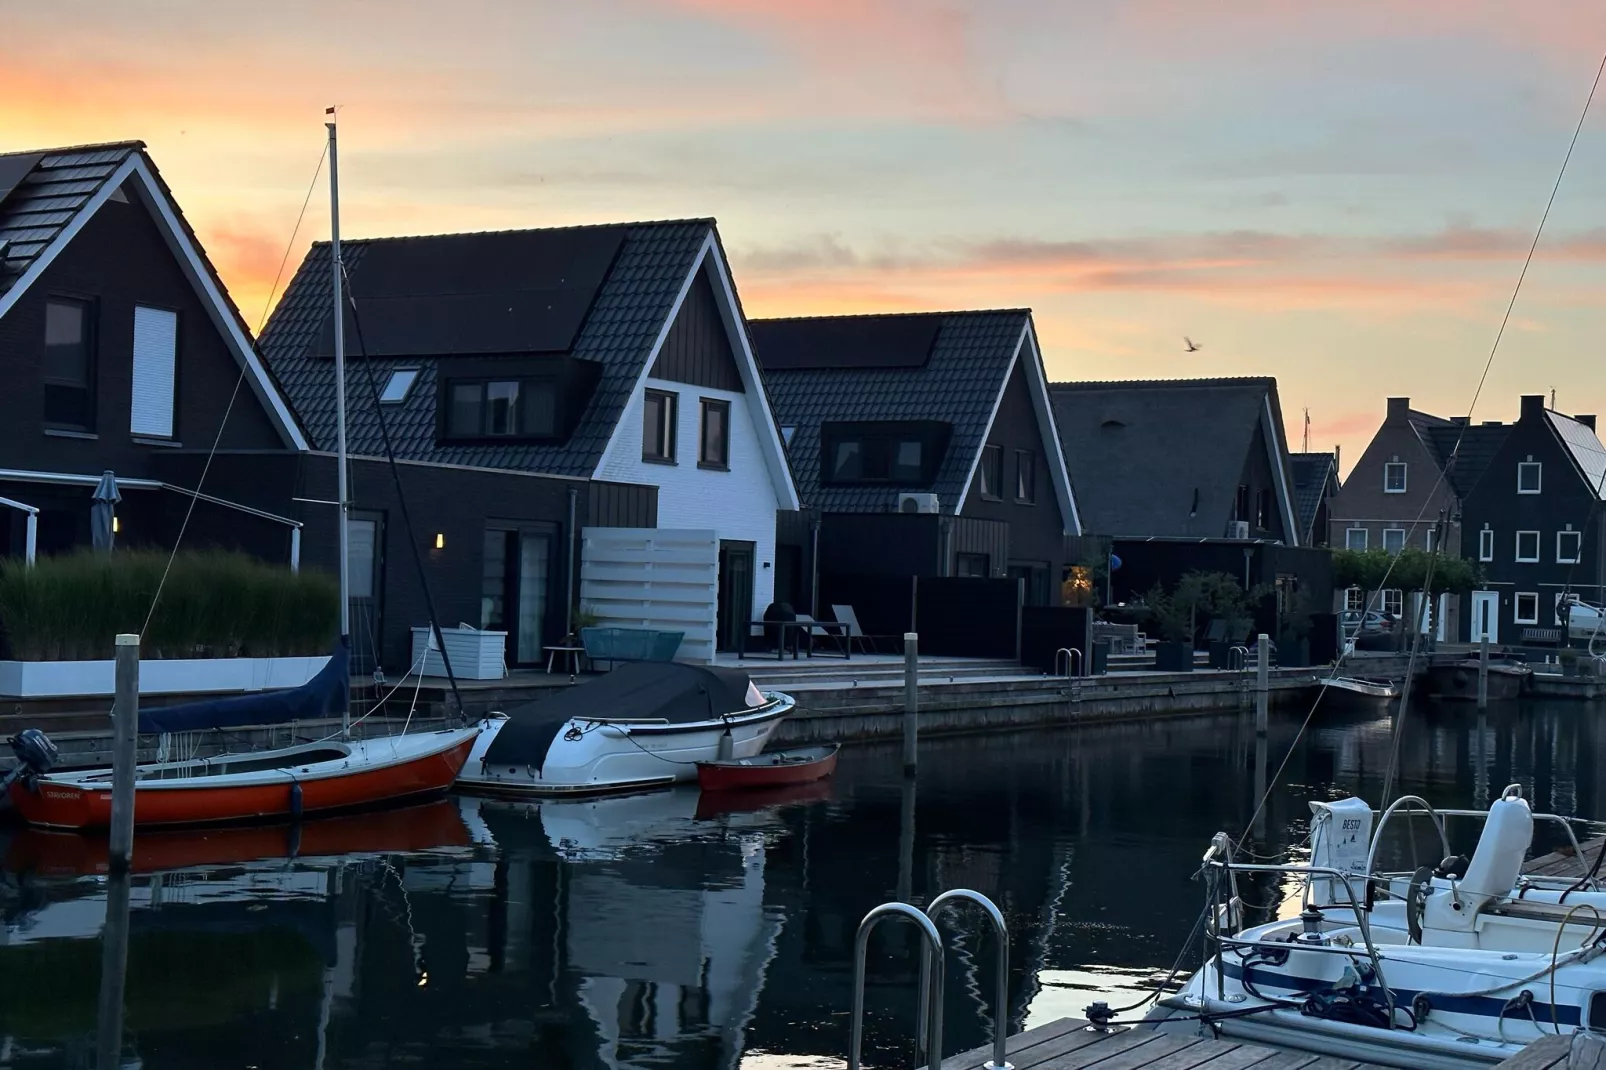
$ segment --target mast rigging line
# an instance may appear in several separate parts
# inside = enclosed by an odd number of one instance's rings
[[[1421,525],[1430,503],[1458,458],[1460,449],[1472,419],[1538,245],[1606,68],[1606,53],[1603,53],[1523,263],[1467,411],[1467,420],[1461,427],[1450,455],[1407,533],[1407,538]],[[1316,697],[1259,800],[1239,840],[1247,840],[1254,825],[1297,748],[1332,680],[1336,678],[1347,654],[1342,642],[1332,670],[1322,682]],[[1397,556],[1389,565],[1382,580],[1363,611],[1363,618],[1377,602],[1398,560]],[[1395,734],[1399,733],[1403,726],[1403,717],[1396,721]],[[1433,558],[1440,552],[1436,542]]]

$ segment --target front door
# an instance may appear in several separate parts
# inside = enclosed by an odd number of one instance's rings
[[[353,676],[370,676],[382,663],[380,600],[384,526],[382,513],[352,512],[348,516],[348,606],[351,634],[351,671]]]
[[[543,661],[544,623],[547,614],[553,538],[549,532],[512,528],[488,528],[484,535],[480,628],[487,630],[507,631],[506,658],[509,665],[533,665]]]
[[[720,540],[717,606],[717,649],[729,651],[738,649],[748,622],[753,616],[755,544],[751,542]]]
[[[1486,637],[1491,644],[1498,642],[1499,593],[1491,591],[1474,591],[1471,595],[1472,617],[1471,621],[1470,642],[1479,643]]]

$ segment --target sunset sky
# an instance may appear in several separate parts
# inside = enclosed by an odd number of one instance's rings
[[[98,0],[22,5],[0,0],[0,151],[134,137],[145,141],[250,321],[256,325],[322,147],[324,105],[341,105],[343,229],[361,237],[707,215],[717,217],[750,316],[1029,305],[1054,379],[1275,374],[1295,450],[1308,406],[1314,449],[1341,443],[1353,461],[1394,393],[1444,415],[1463,415],[1606,43],[1606,5],[1597,0],[1087,0],[498,0],[238,3],[233,0]],[[1518,394],[1555,391],[1562,410],[1606,413],[1606,89],[1590,114],[1476,417],[1514,419]],[[327,228],[327,194],[321,187],[291,253],[291,268]],[[1204,347],[1185,355],[1183,334]]]

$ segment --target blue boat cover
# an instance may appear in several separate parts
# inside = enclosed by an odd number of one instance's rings
[[[161,707],[141,708],[138,731],[149,734],[196,731],[319,719],[340,714],[349,701],[349,650],[343,637],[336,646],[326,666],[304,685],[289,689]]]

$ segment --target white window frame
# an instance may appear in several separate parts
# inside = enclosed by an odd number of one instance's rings
[[[1478,561],[1483,562],[1492,562],[1495,558],[1495,531],[1488,526],[1479,531],[1479,544]]]
[[[1385,552],[1398,555],[1406,546],[1407,529],[1395,528],[1384,528],[1382,535],[1382,546]],[[1397,535],[1399,539],[1399,545],[1397,549],[1389,550],[1389,540],[1391,535]]]
[[[1513,609],[1513,623],[1521,625],[1537,625],[1539,612],[1539,592],[1516,592],[1514,596]],[[1532,613],[1526,616],[1522,613],[1523,599],[1532,599]]]
[[[1539,495],[1542,491],[1542,462],[1530,461],[1518,462],[1517,485],[1517,494],[1522,495]],[[1523,470],[1532,468],[1535,476],[1534,487],[1526,490],[1523,485]]]
[[[1361,587],[1350,587],[1345,590],[1345,611],[1363,613],[1366,608],[1366,593]]]
[[[1434,550],[1437,531],[1436,526],[1429,525],[1425,531],[1425,549],[1430,553]]]
[[[1383,589],[1381,593],[1380,605],[1384,614],[1398,618],[1403,616],[1403,591],[1399,589]]]
[[[1518,563],[1538,563],[1540,559],[1540,532],[1536,530],[1520,530],[1515,533],[1514,560]],[[1532,536],[1534,549],[1532,556],[1523,556],[1522,551],[1522,543],[1524,536]]]
[[[1582,542],[1582,532],[1569,529],[1556,532],[1556,554],[1555,559],[1557,564],[1575,564],[1581,562]],[[1564,536],[1572,536],[1575,540],[1575,550],[1571,556],[1564,556],[1562,548],[1562,541]]]
[[[1407,484],[1408,474],[1406,462],[1391,461],[1384,464],[1384,482],[1383,489],[1385,494],[1403,494],[1407,492]],[[1398,488],[1390,486],[1390,478],[1392,470],[1398,468],[1400,479]]]
[[[1350,527],[1345,530],[1345,549],[1365,552],[1368,548],[1369,529],[1362,527]],[[1354,546],[1351,536],[1358,532],[1360,536],[1360,546]]]

